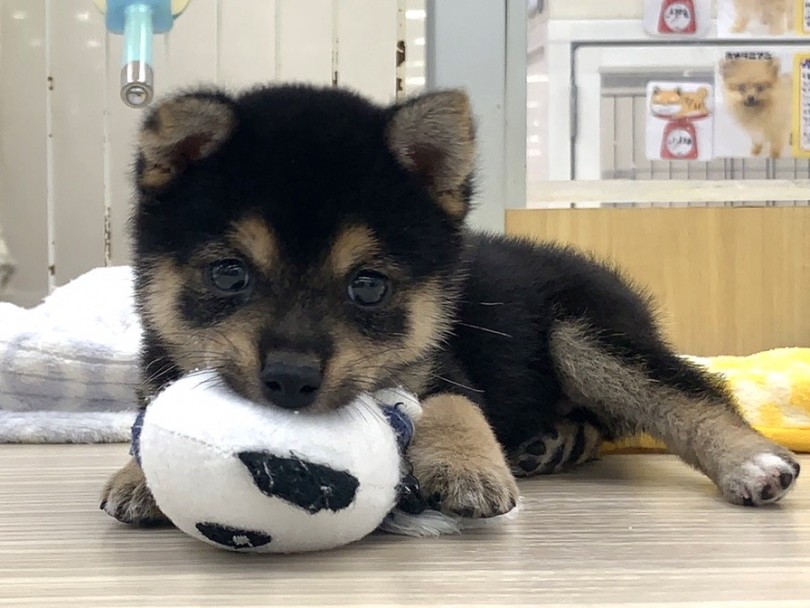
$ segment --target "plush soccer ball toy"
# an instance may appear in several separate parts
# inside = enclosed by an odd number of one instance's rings
[[[203,541],[232,550],[282,553],[328,549],[357,540],[377,529],[398,502],[403,477],[402,456],[422,409],[415,396],[402,390],[382,391],[328,413],[294,412],[251,402],[233,394],[213,372],[198,372],[172,383],[150,403],[133,427],[133,450],[159,507],[179,529]],[[433,523],[440,528],[452,523],[435,514]],[[402,526],[402,517],[390,527]]]

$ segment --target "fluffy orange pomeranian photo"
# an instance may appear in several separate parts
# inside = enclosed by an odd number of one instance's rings
[[[751,136],[750,156],[767,156],[778,159],[784,152],[790,141],[792,82],[790,74],[781,74],[781,62],[777,57],[760,59],[742,58],[725,59],[719,67],[723,83],[725,105],[736,122]]]

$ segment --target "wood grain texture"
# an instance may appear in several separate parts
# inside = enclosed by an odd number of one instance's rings
[[[292,556],[237,555],[213,549],[174,530],[138,530],[119,525],[96,508],[103,479],[127,458],[125,445],[108,446],[0,446],[0,606],[28,607],[275,606],[704,606],[788,608],[810,605],[810,486],[799,481],[797,490],[778,506],[760,509],[736,507],[724,503],[707,480],[669,456],[613,456],[569,474],[522,481],[524,504],[521,514],[503,527],[437,539],[376,536],[333,552]],[[810,471],[810,457],[801,462]]]
[[[665,327],[676,348],[681,352],[699,355],[733,354],[742,355],[777,347],[810,345],[810,264],[810,208],[789,208],[595,209],[565,210],[507,210],[507,233],[574,245],[618,264],[628,276],[653,294],[660,306]]]

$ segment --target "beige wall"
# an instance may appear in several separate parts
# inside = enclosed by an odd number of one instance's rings
[[[660,304],[666,330],[679,351],[698,355],[745,354],[781,346],[810,346],[810,208],[694,208],[680,209],[508,210],[507,233],[572,244],[614,261],[627,271],[629,276],[650,290]]]

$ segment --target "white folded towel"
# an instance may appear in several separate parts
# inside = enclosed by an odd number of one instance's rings
[[[128,441],[127,423],[136,409],[135,390],[139,381],[137,358],[141,337],[140,323],[134,311],[132,270],[128,267],[98,268],[57,289],[34,309],[23,309],[8,303],[0,303],[0,442],[21,441]]]

